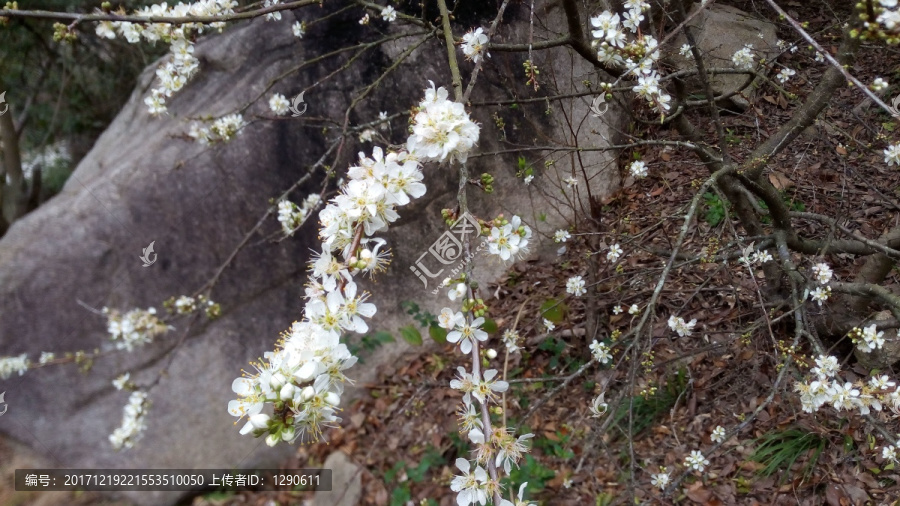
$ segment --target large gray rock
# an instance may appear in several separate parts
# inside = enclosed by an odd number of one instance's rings
[[[706,68],[720,68],[733,69],[732,55],[747,45],[752,45],[752,49],[756,56],[756,64],[763,58],[769,61],[781,51],[776,46],[777,38],[775,24],[728,5],[714,4],[708,6],[690,22],[697,46],[703,56]],[[747,100],[755,95],[754,85],[746,86],[748,78],[746,74],[718,74],[711,77],[709,81],[715,95],[729,95],[743,89],[740,94],[733,95],[729,100],[722,102],[745,110],[751,103]],[[682,33],[670,47],[674,49],[668,59],[680,69],[695,68],[693,57],[689,55],[687,58],[678,54],[678,49],[688,41]],[[691,91],[702,93],[703,88],[699,78],[688,79]],[[701,8],[699,3],[694,5],[692,13]]]
[[[225,406],[234,396],[229,386],[248,362],[271,349],[279,333],[300,317],[307,261],[317,242],[314,222],[291,238],[277,243],[267,240],[280,227],[272,216],[224,271],[211,296],[224,307],[221,318],[189,325],[186,319],[174,321],[175,330],[133,353],[115,352],[107,339],[105,318],[84,308],[159,308],[167,297],[192,293],[209,280],[265,212],[270,201],[302,177],[323,152],[326,141],[319,118],[341,119],[349,100],[411,42],[409,38],[385,46],[305,96],[310,108],[302,119],[268,120],[267,99],[274,90],[291,97],[338,67],[334,60],[302,70],[266,89],[275,77],[316,54],[377,35],[359,28],[352,14],[314,25],[302,41],[290,35],[291,14],[280,22],[252,21],[201,41],[196,47],[202,71],[169,102],[169,117],[150,119],[143,103],[155,69],[148,68],[126,106],[78,167],[60,195],[20,221],[0,240],[0,356],[26,354],[35,362],[42,351],[108,350],[85,375],[74,365],[44,367],[0,382],[9,410],[0,419],[0,432],[35,450],[56,468],[217,468],[278,466],[291,447],[272,448],[239,433]],[[589,185],[595,200],[606,196],[620,180],[613,156],[600,151],[550,153],[551,169],[535,151],[514,152],[503,142],[492,112],[505,119],[508,139],[517,145],[547,146],[552,138],[572,146],[602,146],[617,128],[589,115],[590,98],[548,106],[544,101],[512,108],[476,108],[475,116],[482,125],[480,152],[507,152],[470,158],[470,173],[491,172],[497,180],[493,196],[469,190],[471,209],[481,217],[518,213],[535,229],[535,252],[556,250],[546,236],[572,220],[572,210],[561,202],[583,203]],[[409,268],[445,230],[439,210],[454,206],[458,175],[444,167],[426,167],[427,196],[401,211],[401,218],[385,236],[394,254],[394,263],[375,283],[366,283],[380,309],[370,327],[391,330],[412,322],[398,305],[405,300],[417,300],[434,313],[447,302],[445,293],[431,294],[439,278],[424,286]],[[434,39],[423,46],[350,115],[352,125],[372,121],[380,111],[406,111],[421,99],[427,78],[450,88],[444,47]],[[115,453],[106,438],[119,424],[129,394],[115,390],[109,381],[124,372],[148,391],[152,403],[143,440],[133,449]],[[536,96],[518,83],[524,55],[494,53],[471,101]],[[186,140],[187,119],[235,112],[250,102],[244,118],[255,119],[233,142],[211,148]],[[593,68],[559,48],[539,54],[544,77],[554,75],[559,94],[580,91],[585,77],[600,81]],[[400,343],[383,349],[349,372],[362,383],[374,377],[377,364],[395,360],[405,347]],[[510,9],[501,38],[519,42],[528,11]],[[525,156],[539,172],[531,187],[515,177],[518,155]],[[176,500],[179,494],[133,493],[128,497],[141,504],[165,504]],[[478,272],[483,283],[497,276],[505,267],[480,256]],[[351,137],[335,170],[343,172],[361,147]],[[318,172],[291,197],[295,201],[320,188],[324,177]],[[574,173],[580,178],[579,197],[563,195],[561,180]],[[138,257],[152,240],[159,259],[145,268]],[[405,140],[406,122],[394,121],[392,143]],[[560,33],[565,25],[553,1],[547,11]],[[322,15],[318,7],[297,16]],[[619,116],[611,110],[602,120],[613,121]],[[471,63],[462,63],[464,75],[469,76]],[[539,28],[535,36],[555,37]]]

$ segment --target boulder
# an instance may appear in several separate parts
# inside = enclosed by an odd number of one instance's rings
[[[733,69],[732,56],[747,45],[751,45],[757,64],[761,58],[770,60],[779,54],[775,24],[728,5],[714,4],[708,6],[690,22],[697,46],[705,58],[704,62],[707,68],[718,68]],[[740,110],[748,108],[755,93],[755,83],[747,86],[748,76],[744,74],[716,74],[709,79],[715,96],[726,95],[742,90],[739,94],[734,95],[722,103]],[[696,68],[692,56],[685,57],[678,54],[678,49],[688,41],[682,33],[672,44],[668,60],[679,69]],[[687,79],[690,93],[703,93],[703,86],[698,78]],[[691,11],[693,14],[701,6],[697,2]]]
[[[323,132],[324,118],[340,122],[351,99],[415,39],[401,39],[374,50],[334,77],[327,76],[344,62],[330,59],[276,80],[279,75],[313,57],[340,46],[369,41],[398,28],[376,20],[378,30],[360,30],[355,14],[345,12],[311,26],[303,40],[291,36],[290,24],[326,14],[317,7],[285,14],[278,23],[257,19],[204,38],[196,46],[201,72],[169,100],[169,115],[151,119],[144,104],[156,65],[147,68],[127,104],[73,173],[60,194],[13,225],[0,242],[0,356],[26,354],[35,363],[42,352],[102,351],[86,374],[74,364],[42,367],[0,382],[9,409],[0,419],[0,433],[35,451],[54,468],[264,468],[278,465],[294,449],[286,445],[274,448],[241,434],[225,407],[232,397],[231,383],[251,361],[272,349],[279,333],[301,317],[307,260],[317,244],[315,219],[291,237],[277,242],[279,223],[270,215],[223,271],[210,296],[223,307],[218,320],[175,319],[173,331],[132,352],[116,351],[108,339],[105,317],[93,310],[157,307],[168,297],[193,294],[213,277],[282,192],[306,175],[336,131]],[[595,200],[607,196],[620,182],[614,156],[602,151],[585,151],[577,157],[565,150],[545,153],[511,146],[548,146],[551,139],[572,146],[604,146],[619,127],[615,110],[598,119],[590,116],[590,97],[560,104],[541,100],[515,108],[476,105],[480,102],[544,96],[519,83],[524,54],[496,52],[484,67],[470,109],[483,128],[478,152],[468,163],[470,174],[492,173],[496,179],[492,196],[469,189],[471,210],[481,217],[518,213],[535,231],[533,254],[556,255],[551,233],[574,220],[572,207],[583,204],[589,188]],[[440,279],[420,280],[410,269],[446,229],[439,210],[454,206],[459,175],[445,167],[426,167],[427,195],[400,211],[402,217],[384,236],[394,255],[389,271],[365,285],[379,308],[370,328],[391,331],[413,322],[399,304],[412,299],[434,313],[448,303],[445,292],[432,293]],[[450,88],[443,42],[431,38],[349,115],[351,126],[374,120],[380,111],[405,112],[418,103],[429,80]],[[114,452],[107,437],[120,424],[129,393],[116,390],[110,381],[125,372],[150,396],[146,430],[135,448]],[[582,79],[597,72],[564,47],[537,54],[551,93],[583,91]],[[191,119],[234,113],[249,104],[243,115],[251,123],[230,143],[208,146],[198,145],[185,136]],[[360,386],[373,377],[379,364],[395,361],[409,347],[399,339],[348,371]],[[292,97],[320,80],[323,84],[306,92],[306,115],[273,119],[267,104],[273,91]],[[499,40],[520,42],[528,22],[528,9],[511,6]],[[339,174],[372,144],[361,144],[352,136],[334,168]],[[171,504],[184,494],[135,492],[125,496],[138,504]],[[321,189],[327,177],[318,170],[289,197],[296,202]],[[484,286],[507,267],[480,254],[477,273]],[[519,155],[534,165],[537,175],[529,187],[515,176]],[[407,123],[401,116],[385,134],[395,144],[405,141]],[[566,25],[554,2],[547,2],[548,17],[559,20],[555,30],[561,33]],[[146,268],[139,257],[152,241],[158,259]],[[580,179],[577,196],[560,181],[572,174]],[[460,63],[467,82],[473,64]],[[344,403],[365,391],[349,390]],[[537,26],[535,36],[556,37]],[[505,119],[505,133],[500,129],[497,117]]]

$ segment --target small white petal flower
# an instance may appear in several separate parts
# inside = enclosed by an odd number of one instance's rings
[[[715,443],[720,443],[724,442],[726,434],[725,428],[721,426],[717,426],[711,434],[710,439]]]
[[[610,246],[606,258],[611,262],[615,262],[619,259],[623,252],[622,247],[617,243],[615,243]]]
[[[302,23],[298,21],[294,23],[293,22],[292,29],[293,36],[298,38],[302,38],[305,33],[304,27]]]

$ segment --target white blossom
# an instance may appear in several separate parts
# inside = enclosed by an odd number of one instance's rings
[[[0,357],[0,379],[8,379],[14,372],[21,376],[28,370],[30,363],[27,357],[27,354],[23,354],[18,356]]]
[[[686,322],[683,318],[679,316],[671,315],[668,320],[668,326],[681,337],[690,336],[697,320],[693,318],[690,322]]]
[[[566,292],[576,296],[580,296],[588,292],[585,290],[585,283],[582,276],[573,276],[568,279],[566,285]]]
[[[648,170],[646,164],[642,161],[638,160],[631,163],[629,167],[629,171],[632,176],[639,179],[647,176]]]
[[[776,78],[781,84],[786,83],[790,78],[796,74],[796,71],[788,68],[782,68],[776,76]]]
[[[269,102],[269,107],[271,111],[277,115],[281,116],[289,113],[290,103],[284,95],[276,93],[270,97]]]
[[[701,452],[697,450],[693,450],[690,455],[685,458],[685,462],[684,464],[687,468],[701,472],[710,464],[709,460],[705,458]]]
[[[883,150],[885,163],[889,166],[894,165],[900,165],[900,143],[890,145],[885,149]]]
[[[461,48],[466,57],[476,63],[480,61],[485,50],[487,44],[489,40],[487,35],[483,32],[483,28],[478,28],[470,31],[463,36]],[[484,53],[489,57],[490,57],[489,53]]]
[[[609,250],[606,256],[607,260],[611,262],[616,262],[621,256],[623,252],[622,247],[617,243],[613,243],[609,248]]]
[[[877,77],[870,86],[872,90],[877,92],[888,88],[889,85],[887,81],[880,77]]]
[[[732,61],[736,68],[744,70],[749,70],[753,68],[754,64],[754,55],[752,51],[752,44],[748,44],[741,49],[735,52],[732,57]]]
[[[381,16],[384,21],[391,22],[395,21],[397,18],[397,13],[395,9],[391,6],[385,6],[381,12]]]
[[[819,263],[812,266],[812,271],[815,278],[818,283],[823,285],[828,283],[832,278],[833,272],[827,263]]]
[[[724,428],[720,425],[715,428],[711,434],[710,439],[715,443],[721,443],[725,441],[726,432]]]

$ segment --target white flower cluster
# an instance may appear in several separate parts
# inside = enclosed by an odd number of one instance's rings
[[[321,198],[319,194],[314,193],[308,195],[304,200],[300,206],[288,200],[283,200],[278,203],[278,220],[282,226],[284,233],[289,236],[293,234],[305,221],[309,215],[321,202]]]
[[[483,29],[480,27],[474,30],[471,30],[463,36],[461,47],[464,54],[467,58],[477,64],[482,58],[482,52],[488,57],[490,57],[490,53],[484,53],[489,40],[487,35],[483,33]]]
[[[513,216],[510,221],[502,220],[500,227],[492,226],[489,237],[487,239],[490,253],[499,256],[502,260],[506,261],[528,252],[528,246],[532,233],[531,229],[527,225],[523,225],[520,216]]]
[[[182,88],[198,69],[199,61],[193,54],[192,33],[201,33],[208,27],[220,30],[226,25],[221,22],[208,24],[196,23],[175,24],[169,23],[139,23],[108,21],[100,21],[96,28],[96,34],[103,38],[114,39],[118,31],[130,44],[138,43],[142,39],[154,43],[160,40],[170,44],[171,58],[160,66],[156,72],[158,80],[150,95],[144,99],[150,113],[156,115],[166,112],[166,99]],[[219,16],[233,14],[237,3],[233,0],[200,0],[192,3],[179,2],[175,7],[162,3],[141,8],[134,11],[133,15],[147,17],[186,17],[190,16],[205,17]],[[126,13],[121,9],[120,14]]]
[[[742,256],[738,259],[739,263],[747,266],[751,266],[764,263],[773,260],[773,256],[766,250],[755,251],[753,242],[751,244],[742,250]]]
[[[631,175],[637,179],[640,179],[646,177],[648,173],[648,170],[645,162],[639,160],[631,163],[629,167],[629,171]]]
[[[859,349],[862,353],[869,353],[876,349],[881,349],[885,343],[884,335],[884,331],[877,331],[876,324],[872,324],[864,329],[856,328],[852,329],[849,334],[852,341]]]
[[[885,162],[888,166],[895,165],[900,165],[900,143],[897,144],[889,145],[888,148],[884,149],[883,152],[885,156]]]
[[[689,322],[686,322],[682,317],[671,315],[668,320],[668,326],[681,337],[690,336],[694,327],[697,323],[697,319],[693,319]]]
[[[407,142],[407,150],[421,161],[435,161],[442,162],[455,159],[463,163],[467,160],[468,153],[478,140],[480,127],[470,119],[462,104],[448,100],[448,91],[442,87],[435,89],[432,82],[430,89],[426,89],[425,99],[419,104],[412,127],[412,133]]]
[[[520,345],[521,338],[520,334],[514,330],[509,329],[504,332],[502,336],[502,340],[504,344],[507,349],[508,353],[514,353],[520,350],[519,343]],[[546,322],[548,320],[543,320]]]
[[[147,398],[147,393],[136,391],[131,394],[128,404],[124,408],[122,422],[121,426],[115,429],[113,433],[109,436],[109,440],[115,450],[119,450],[123,448],[132,448],[137,440],[140,439],[142,433],[146,428],[145,418],[150,404]]]
[[[112,381],[113,386],[117,390],[121,390],[127,387],[130,379],[130,373],[124,373]]]
[[[755,55],[752,51],[753,47],[752,44],[747,44],[741,49],[735,52],[731,59],[737,69],[746,70],[751,70],[754,65],[754,59]]]
[[[870,86],[872,90],[878,92],[886,89],[889,87],[889,83],[881,77],[877,77]]]
[[[830,282],[833,276],[833,272],[828,264],[824,263],[818,263],[812,267],[812,271],[816,280],[820,284],[826,284]]]
[[[52,352],[42,352],[39,358],[39,364],[43,365],[48,363],[54,360],[56,355]]]
[[[108,332],[111,338],[116,344],[117,349],[131,351],[135,348],[151,343],[154,337],[163,334],[172,328],[168,326],[157,317],[155,308],[144,309],[134,309],[122,315],[117,311],[105,307],[101,310],[108,317]]]
[[[829,283],[833,276],[833,272],[827,263],[818,263],[812,267],[813,276],[816,282],[823,286],[818,286],[809,293],[810,298],[821,306],[823,302],[827,301],[832,292],[831,287],[825,285]]]
[[[192,122],[188,135],[196,141],[204,145],[208,145],[218,142],[229,142],[246,124],[241,114],[231,114],[219,118],[213,121],[208,125],[197,122]]]
[[[431,85],[417,115],[413,135],[417,140],[410,138],[409,145],[418,149],[411,152],[384,152],[376,146],[370,159],[360,152],[358,165],[349,168],[347,182],[319,214],[321,251],[311,262],[303,320],[294,323],[276,344],[276,350],[264,353],[265,361],[252,364],[257,370],[233,381],[232,388],[239,398],[229,402],[228,413],[240,418],[249,417],[240,434],[252,433],[257,437],[265,436],[267,445],[273,446],[281,442],[321,440],[324,427],[334,426],[340,419],[337,414],[346,377],[343,372],[358,361],[340,340],[343,331],[368,332],[368,326],[363,318],[370,318],[377,312],[367,293],[359,293],[353,276],[359,273],[371,273],[384,267],[386,257],[378,251],[385,241],[371,237],[399,218],[395,208],[425,194],[419,160],[443,160],[453,157],[462,159],[477,139],[478,128],[470,121],[462,106],[446,100],[446,90]],[[262,412],[268,403],[275,407],[271,415]],[[463,138],[459,133],[471,134],[474,126],[474,137]],[[373,250],[367,246],[371,241],[378,244]],[[435,154],[432,144],[440,144]]]
[[[270,97],[269,102],[269,107],[271,111],[275,114],[279,116],[283,116],[289,112],[291,103],[284,95],[279,93],[275,93]]]
[[[701,472],[710,464],[709,460],[705,458],[701,452],[697,450],[693,450],[685,459],[684,464],[687,468]]]
[[[660,113],[665,114],[670,108],[671,97],[660,87],[659,76],[654,68],[659,60],[658,40],[647,34],[639,33],[639,26],[644,17],[642,13],[650,8],[650,4],[642,0],[629,0],[624,3],[627,11],[620,19],[619,14],[605,11],[591,19],[593,41],[592,45],[598,49],[597,58],[604,64],[625,68],[628,72],[638,77],[638,84],[632,89],[656,107]],[[635,38],[629,42],[627,33],[635,34]]]
[[[866,384],[860,381],[856,383],[844,382],[837,376],[840,371],[840,366],[836,357],[830,356],[819,356],[815,362],[816,366],[809,371],[815,376],[811,381],[801,381],[796,383],[794,389],[800,393],[803,411],[810,413],[816,412],[823,406],[828,404],[838,411],[857,409],[861,415],[870,414],[870,408],[880,412],[884,403],[896,412],[900,409],[900,393],[894,388],[897,384],[886,375],[874,376]]]
[[[895,31],[900,30],[900,9],[898,9],[898,0],[878,0],[880,10],[877,6],[875,11],[879,13],[875,21],[890,31]],[[869,28],[870,22],[865,22],[866,27]]]
[[[593,340],[589,347],[591,351],[593,358],[602,364],[606,364],[610,362],[613,358],[610,352],[610,347],[604,343]]]
[[[205,295],[201,294],[196,297],[187,296],[183,295],[176,299],[171,307],[177,315],[183,315],[191,314],[201,308],[206,309],[208,315],[212,316],[210,309],[217,305],[213,301],[208,299]]]
[[[568,279],[566,285],[566,292],[576,296],[580,296],[587,293],[585,286],[585,282],[581,276],[573,276]]]
[[[274,12],[266,13],[266,21],[280,21],[282,18],[282,14],[279,10]],[[264,0],[264,7],[267,8],[272,7],[279,4],[280,0]]]
[[[27,354],[23,354],[18,356],[0,357],[0,379],[8,379],[14,372],[21,376],[27,371],[30,365],[30,362],[27,357]]]

